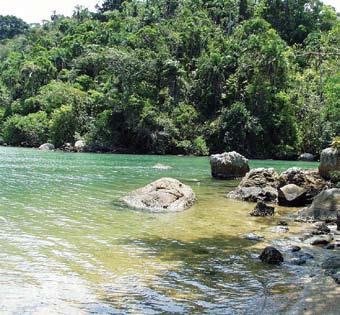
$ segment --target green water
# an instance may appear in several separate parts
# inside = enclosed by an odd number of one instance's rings
[[[0,147],[0,314],[181,314],[185,313],[210,314],[247,314],[284,312],[297,296],[299,289],[296,283],[295,271],[288,267],[279,268],[262,266],[255,258],[265,243],[255,244],[242,238],[243,233],[258,232],[270,239],[278,236],[267,232],[268,226],[275,226],[281,215],[293,210],[279,208],[276,217],[269,219],[259,219],[248,217],[248,213],[254,206],[250,204],[226,199],[224,194],[236,185],[237,181],[219,181],[211,179],[208,158],[89,154],[72,154]],[[135,211],[124,208],[117,200],[127,192],[164,176],[174,177],[192,186],[196,193],[198,201],[194,207],[182,213],[156,214]],[[316,168],[317,164],[311,163],[269,161],[251,161],[251,167],[274,167],[280,170],[293,166]],[[173,166],[170,170],[163,171],[152,168],[157,162]]]

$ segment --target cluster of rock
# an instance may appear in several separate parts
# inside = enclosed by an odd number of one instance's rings
[[[272,168],[267,169],[263,168],[260,168],[249,171],[236,189],[228,194],[229,199],[230,198],[254,202],[261,201],[275,203],[286,206],[302,206],[311,203],[314,197],[329,186],[328,182],[321,177],[317,171],[305,170],[298,168],[291,168],[284,172],[280,175]]]
[[[81,140],[77,140],[73,146],[71,143],[66,143],[60,147],[58,149],[62,151],[69,152],[83,152],[87,151],[87,147],[85,141]],[[51,151],[55,150],[55,146],[53,144],[49,143],[44,143],[46,144],[42,144],[39,148],[39,150],[44,151]]]

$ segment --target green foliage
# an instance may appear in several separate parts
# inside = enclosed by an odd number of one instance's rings
[[[3,137],[5,142],[11,145],[22,146],[31,146],[36,147],[47,141],[48,137],[48,123],[49,125],[47,114],[44,112],[36,112],[38,113],[33,113],[26,116],[14,115],[8,118],[5,122],[3,128]]]
[[[13,37],[17,35],[24,34],[28,29],[28,25],[21,19],[14,16],[4,16],[0,15],[0,40],[13,38]]]
[[[75,134],[85,139],[92,150],[117,151],[163,154],[188,154],[205,155],[226,150],[236,150],[251,157],[292,158],[303,151],[318,154],[340,131],[339,59],[338,55],[340,24],[333,9],[318,0],[293,1],[207,0],[104,0],[94,13],[81,6],[76,7],[71,18],[53,14],[50,21],[41,26],[25,26],[16,21],[13,25],[14,34],[0,32],[4,37],[0,44],[0,132],[14,145],[38,145],[34,139],[46,140],[49,136],[56,146],[76,140]],[[32,137],[28,131],[30,123],[35,135],[40,127],[42,135]],[[0,17],[0,30],[9,20]],[[36,118],[45,114],[46,125]]]
[[[63,105],[59,108],[54,110],[51,117],[50,126],[50,135],[53,143],[58,147],[66,143],[72,143],[74,140],[75,133],[77,129],[77,118],[73,110],[72,106],[68,105]]]

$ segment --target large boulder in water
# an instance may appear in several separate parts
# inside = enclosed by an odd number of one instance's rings
[[[313,154],[309,153],[304,153],[300,155],[299,160],[304,161],[311,162],[315,160],[315,156]]]
[[[39,148],[39,150],[44,151],[50,151],[55,149],[55,146],[53,144],[49,143],[44,143],[46,144],[42,144]]]
[[[249,172],[248,172],[239,185],[235,190],[228,194],[229,198],[255,202],[260,201],[273,202],[277,202],[278,193],[277,191],[279,174],[272,168],[267,169],[263,168],[256,168],[258,169],[253,169]]]
[[[125,203],[132,208],[140,210],[148,210],[154,212],[176,212],[183,211],[193,206],[196,198],[192,189],[188,186],[173,178],[162,178],[142,188],[136,190],[121,199]]]
[[[280,175],[279,179],[279,183],[278,187],[279,189],[285,186],[293,184],[306,191],[302,201],[302,197],[301,195],[300,202],[299,206],[309,204],[311,204],[315,196],[319,194],[323,190],[329,188],[329,183],[323,179],[320,175],[317,170],[303,170],[299,168],[294,167],[287,170]]]
[[[328,148],[322,151],[320,159],[319,172],[322,177],[326,179],[330,179],[331,175],[331,172],[338,171],[340,171],[340,150],[338,149],[332,148]]]
[[[306,204],[306,195],[307,191],[305,189],[294,184],[289,184],[279,188],[278,193],[278,201],[279,205],[297,207],[302,206]]]
[[[303,209],[298,212],[296,220],[299,221],[318,221],[337,222],[337,216],[340,211],[340,189],[330,189],[321,192],[320,194],[316,196],[311,206]]]
[[[245,157],[234,151],[226,153],[213,155],[210,157],[211,171],[213,177],[220,179],[232,179],[242,177],[248,172],[250,168],[249,169],[248,161]]]

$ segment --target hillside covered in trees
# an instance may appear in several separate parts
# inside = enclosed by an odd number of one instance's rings
[[[335,11],[318,0],[165,0],[105,0],[94,13],[77,6],[72,17],[66,17],[55,14],[41,25],[28,25],[16,17],[0,16],[0,134],[4,142],[17,146],[37,146],[49,140],[57,146],[83,138],[92,150],[165,154],[190,154],[205,155],[219,151],[234,150],[252,157],[293,158],[301,152],[319,153],[322,148],[327,147],[333,137],[340,134],[340,22]]]

